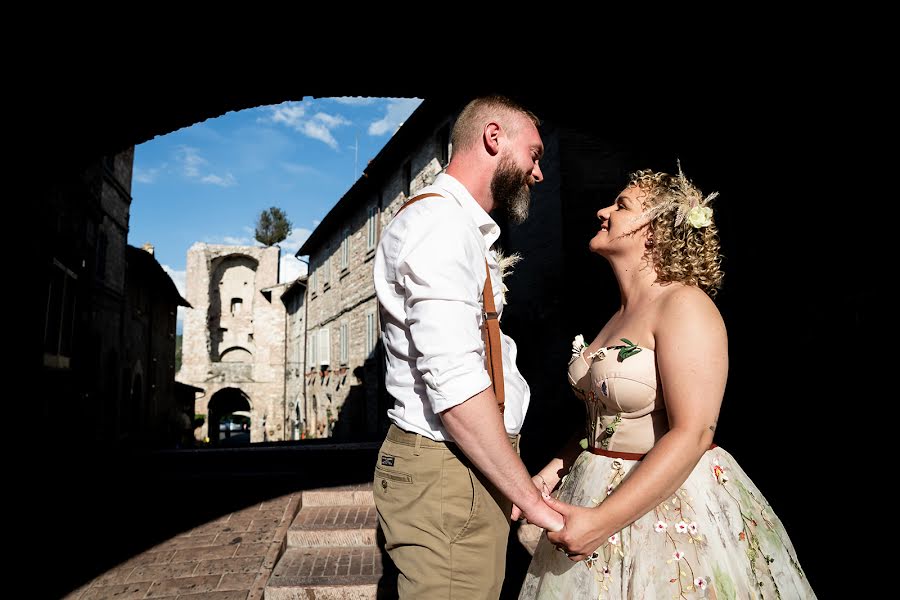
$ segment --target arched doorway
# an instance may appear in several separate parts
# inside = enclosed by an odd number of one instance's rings
[[[251,441],[251,423],[252,407],[249,399],[245,393],[237,388],[224,388],[215,393],[208,404],[208,434],[211,444],[218,446],[233,446],[248,445]]]

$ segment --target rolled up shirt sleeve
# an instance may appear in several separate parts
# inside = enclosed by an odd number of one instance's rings
[[[435,414],[460,404],[490,386],[491,382],[484,363],[484,346],[481,330],[482,315],[481,296],[485,278],[484,242],[474,235],[471,225],[452,218],[433,220],[426,232],[420,230],[404,249],[404,256],[398,265],[397,276],[405,290],[406,317],[417,366],[426,385],[426,392]]]

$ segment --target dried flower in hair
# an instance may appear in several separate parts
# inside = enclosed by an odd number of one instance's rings
[[[695,228],[701,228],[709,226],[712,222],[712,217],[713,209],[706,206],[696,206],[691,208],[687,215],[687,220],[690,225]]]
[[[687,178],[684,174],[679,159],[678,163],[678,176],[672,179],[677,183],[665,191],[667,198],[646,210],[645,214],[651,221],[668,211],[675,211],[674,226],[679,227],[685,220],[694,228],[706,227],[712,223],[712,209],[707,205],[718,196],[718,192],[711,193],[704,198],[699,191]]]

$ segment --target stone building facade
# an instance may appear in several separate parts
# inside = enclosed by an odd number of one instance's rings
[[[378,439],[387,428],[386,412],[388,401],[383,392],[383,359],[381,355],[378,307],[373,284],[374,254],[383,228],[402,204],[424,186],[429,185],[450,160],[449,136],[453,120],[449,108],[434,101],[421,106],[369,164],[364,174],[331,210],[296,254],[309,256],[306,392],[304,412],[306,432],[309,437],[332,437],[338,440]]]
[[[71,439],[71,431],[76,431],[82,447],[106,448],[123,445],[166,446],[173,440],[173,425],[179,421],[174,400],[175,310],[186,303],[152,255],[127,245],[129,226],[134,148],[128,148],[48,179],[36,198],[37,217],[49,233],[37,251],[39,287],[45,294],[40,303],[41,351],[32,358],[41,365],[36,379],[38,438],[49,443]]]
[[[220,423],[235,412],[250,415],[250,442],[285,440],[290,437],[289,411],[285,403],[286,310],[281,298],[289,284],[278,284],[280,248],[276,247],[229,246],[195,243],[188,251],[186,280],[188,300],[193,308],[186,311],[183,334],[182,365],[177,377],[179,382],[205,389],[204,395],[196,401],[195,412],[206,416],[200,435],[218,444]]]
[[[151,244],[146,244],[143,249],[126,246],[126,261],[127,271],[125,297],[123,338],[118,358],[123,367],[122,408],[120,421],[135,443],[146,445],[161,445],[172,447],[181,445],[192,429],[192,412],[186,413],[177,401],[175,387],[175,341],[177,306],[190,306],[179,294],[174,283],[155,258]]]
[[[281,299],[286,311],[286,327],[285,395],[288,414],[288,438],[295,440],[305,436],[304,429],[306,415],[304,410],[305,386],[306,336],[306,299],[307,277],[301,276],[286,287]]]

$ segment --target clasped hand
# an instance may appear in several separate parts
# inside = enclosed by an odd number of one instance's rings
[[[547,494],[542,494],[544,501],[549,507],[563,516],[565,523],[563,529],[555,532],[547,531],[548,540],[574,562],[586,560],[608,539],[609,535],[603,531],[602,525],[598,521],[598,513],[596,509],[571,505],[563,502]]]

